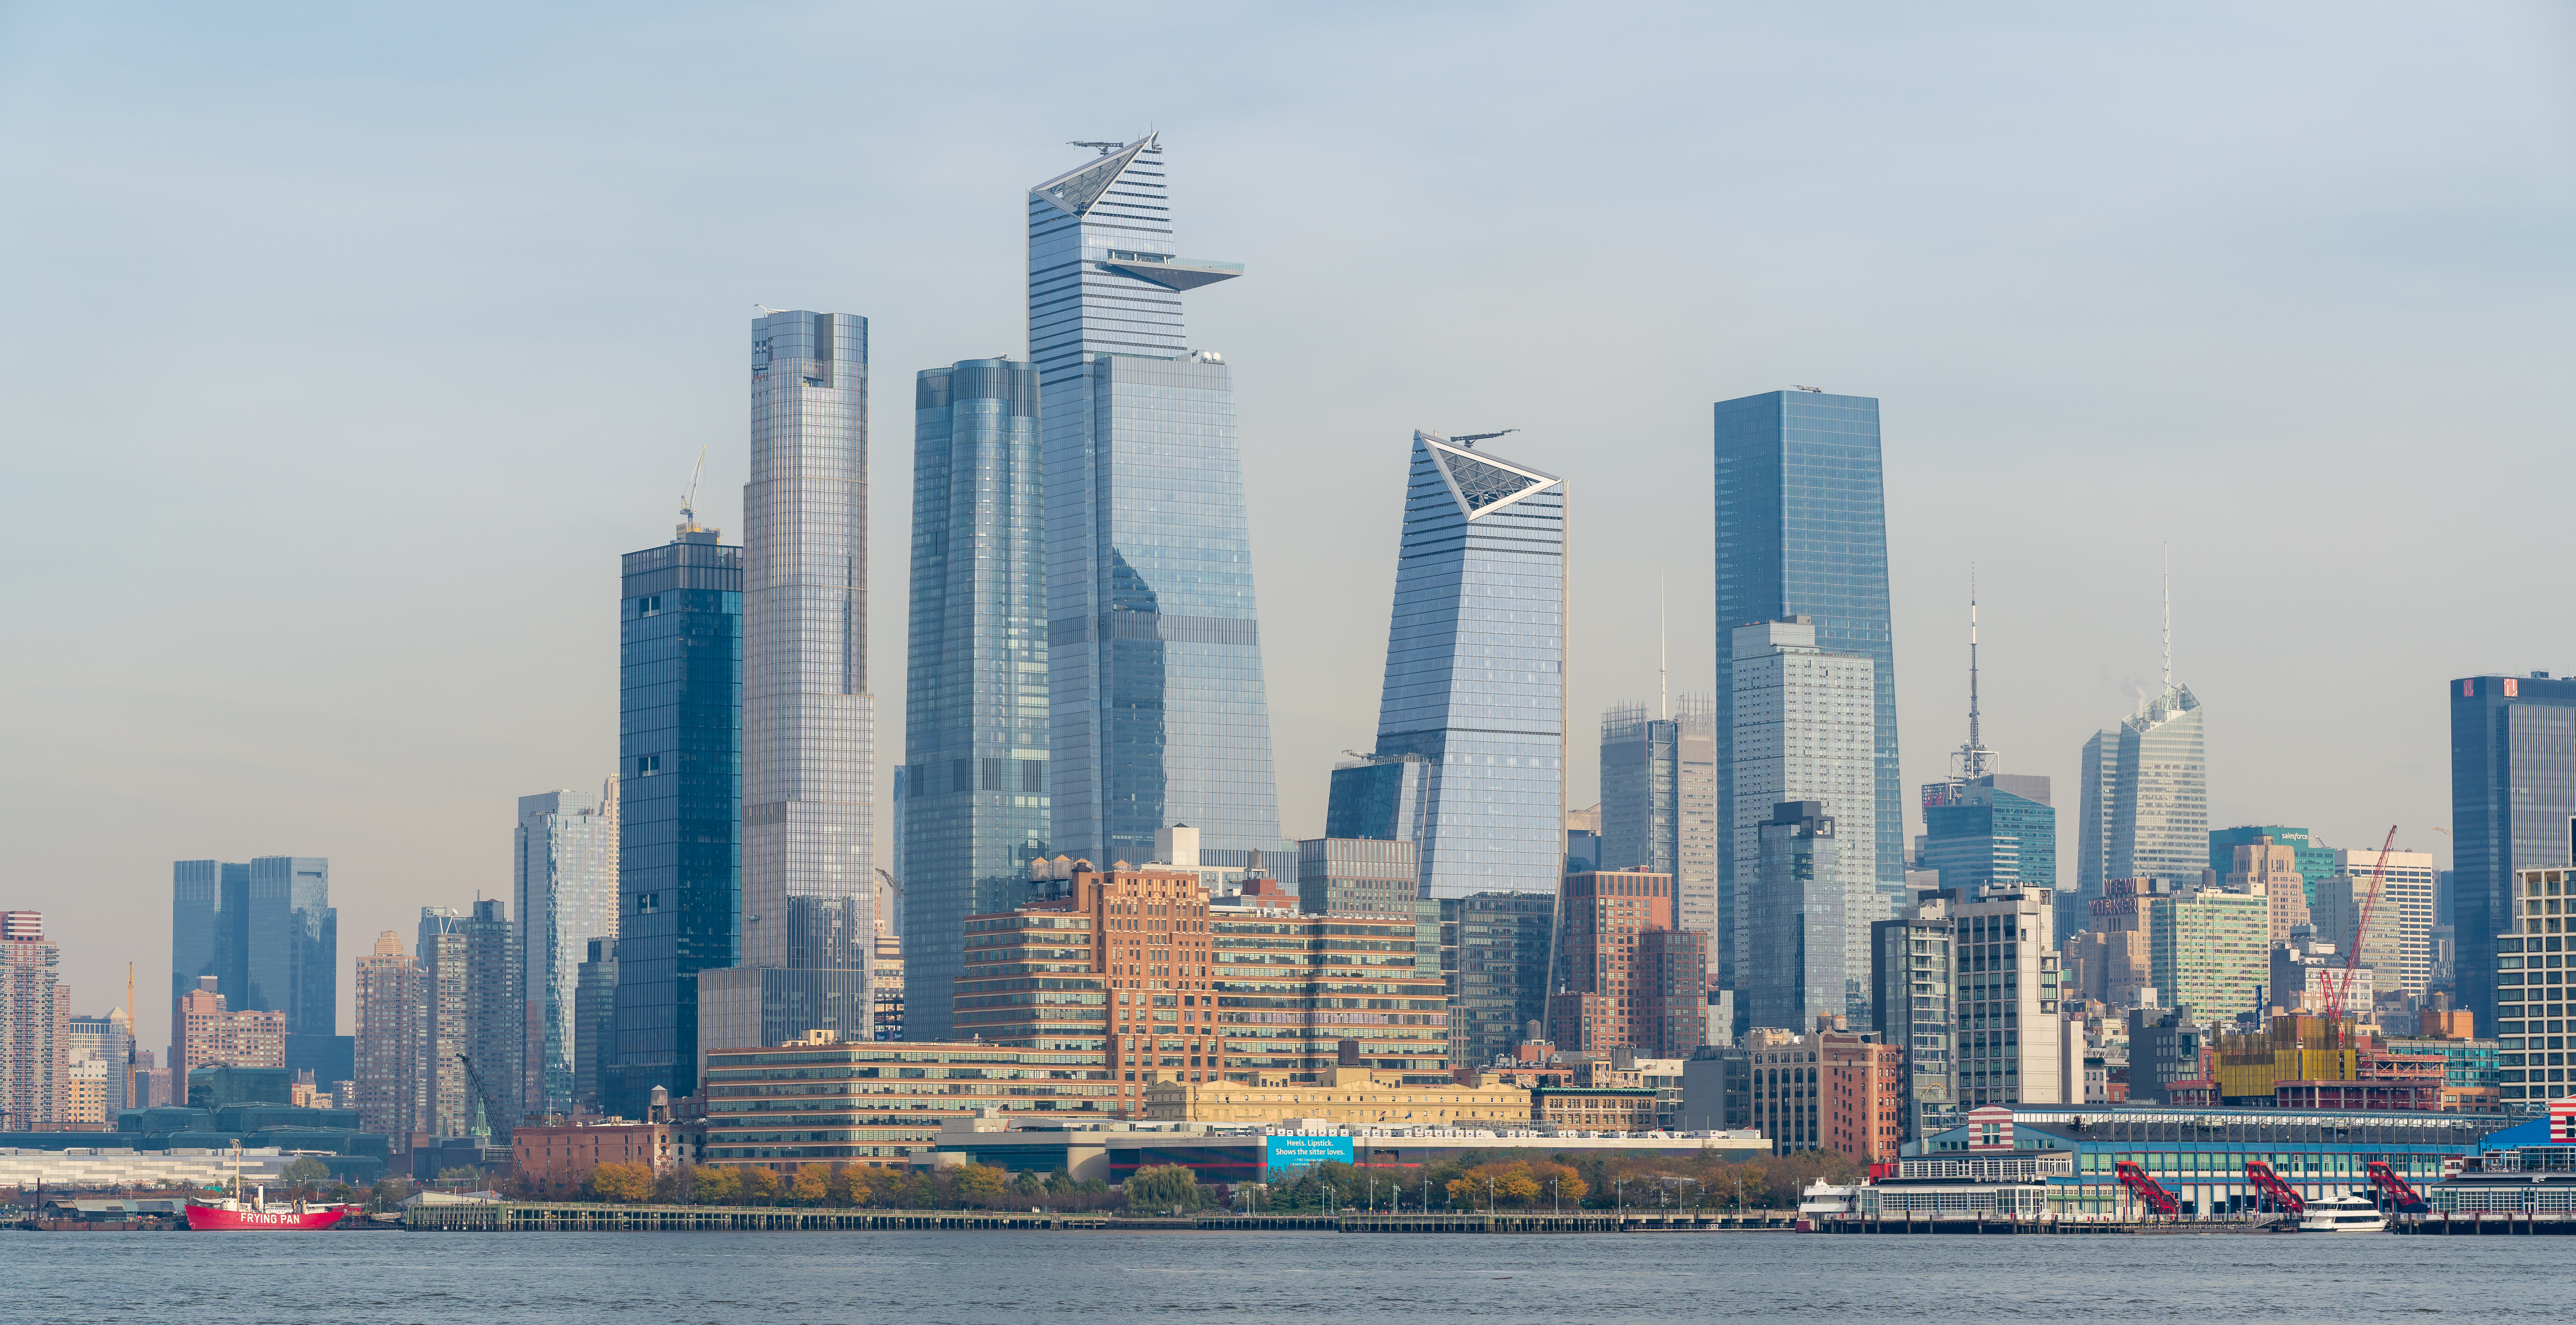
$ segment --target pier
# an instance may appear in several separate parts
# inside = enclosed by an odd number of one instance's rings
[[[907,1211],[816,1208],[494,1202],[411,1205],[401,1217],[404,1230],[422,1232],[666,1231],[894,1232],[899,1231],[1019,1232],[1267,1232],[1501,1234],[1788,1232],[1795,1216],[1785,1211],[1692,1215],[1634,1212],[1478,1212],[1301,1214],[1208,1212],[1170,1217],[1077,1213],[977,1211]]]

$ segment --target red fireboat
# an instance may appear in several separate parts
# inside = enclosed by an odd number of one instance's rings
[[[191,1231],[249,1230],[266,1231],[306,1231],[332,1228],[358,1208],[350,1205],[310,1203],[299,1200],[270,1208],[265,1199],[265,1186],[254,1186],[249,1200],[242,1199],[241,1148],[239,1141],[234,1142],[235,1175],[228,1195],[215,1199],[191,1198],[185,1209]]]

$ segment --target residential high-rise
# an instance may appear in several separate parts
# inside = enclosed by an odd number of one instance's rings
[[[1877,901],[1856,915],[1855,958],[1863,956],[1867,923],[1893,915],[1903,901],[1905,804],[1900,773],[1878,399],[1800,389],[1726,400],[1715,405],[1716,624],[1721,655],[1730,657],[1734,631],[1748,624],[1802,618],[1814,625],[1812,645],[1826,654],[1863,656],[1871,661],[1872,796],[1867,809],[1827,796],[1842,823],[1844,855],[1872,870]],[[1720,932],[1742,932],[1732,897],[1751,877],[1737,859],[1758,847],[1752,830],[1779,801],[1813,798],[1812,792],[1742,793],[1731,782],[1741,763],[1732,746],[1742,727],[1733,710],[1736,694],[1723,684],[1717,694]],[[1731,988],[1733,954],[1721,953],[1721,979]]]
[[[68,1016],[67,1060],[72,1074],[69,1084],[70,1098],[65,1121],[92,1123],[115,1123],[118,1113],[130,1106],[128,1087],[133,1038],[122,1007],[104,1016]]]
[[[405,954],[398,933],[390,930],[381,932],[370,954],[357,960],[355,972],[356,1019],[355,1052],[356,1107],[360,1112],[363,1131],[400,1138],[431,1127],[425,1117],[422,1071],[426,1061],[423,979],[417,960]]]
[[[904,798],[897,831],[903,840],[907,1009],[914,1038],[946,1041],[965,916],[1007,910],[1027,896],[1027,861],[1048,855],[1050,742],[1044,453],[1039,426],[1040,377],[1035,366],[1003,359],[974,359],[917,374]]]
[[[519,1059],[522,1074],[516,1104],[523,1113],[569,1114],[584,1089],[576,1075],[574,1045],[580,1034],[575,1005],[580,966],[593,939],[615,941],[619,917],[619,779],[610,778],[596,795],[565,789],[519,798],[513,848],[516,906],[521,920],[519,941],[514,947],[526,1028]]]
[[[690,510],[670,542],[622,557],[620,803],[617,944],[614,1031],[606,1056],[602,1109],[629,1118],[648,1118],[652,1089],[662,1087],[673,1100],[693,1093],[696,1082],[699,978],[702,971],[732,967],[740,960],[742,884],[743,585],[741,548],[721,544],[720,531],[699,524]]]
[[[173,1049],[177,1085],[184,1089],[187,1073],[201,1067],[287,1068],[288,1037],[286,1013],[275,1010],[234,1010],[218,990],[215,976],[199,978],[199,987],[182,997],[174,1014]]]
[[[1545,1023],[1555,912],[1554,894],[1497,891],[1439,900],[1452,954],[1444,968],[1449,980],[1451,1038],[1455,1064],[1464,1067],[1482,1065],[1511,1054],[1532,1022]]]
[[[1990,889],[1982,896],[1953,903],[1955,1081],[1958,1107],[1962,1112],[1990,1104],[2061,1104],[2063,1036],[2069,1032],[2060,1012],[2059,959],[2053,932],[2054,903],[2051,889],[2026,886]]]
[[[1923,893],[1898,917],[1872,924],[1873,1025],[1881,1042],[1905,1054],[1901,1098],[1903,1140],[1914,1141],[1956,1124],[1958,1114],[1955,1007],[1958,974],[1953,955],[1957,894],[1940,890]]]
[[[2453,902],[2457,1003],[2474,1014],[2480,1037],[2496,1035],[2498,935],[2514,934],[2516,871],[2567,867],[2572,861],[2576,826],[2576,678],[2551,679],[2544,671],[2524,677],[2493,675],[2458,678],[2449,685],[2454,852]]]
[[[172,988],[174,1000],[194,990],[200,975],[214,975],[231,1012],[274,1011],[285,1015],[288,1061],[298,1067],[330,1068],[343,1050],[336,1033],[336,911],[328,901],[328,861],[322,858],[258,857],[248,862],[174,861]]]
[[[577,966],[574,1005],[575,1040],[572,1058],[575,1109],[598,1113],[610,1096],[611,1084],[607,1071],[607,1054],[614,1043],[617,972],[617,941],[593,938],[586,945],[584,960]]]
[[[12,1130],[26,1130],[31,1124],[67,1121],[72,1104],[70,990],[59,981],[59,946],[45,939],[40,911],[0,911],[0,1111],[7,1112]]]
[[[1642,704],[1614,706],[1602,719],[1600,757],[1600,833],[1596,868],[1647,870],[1674,874],[1678,905],[1677,926],[1714,935],[1718,930],[1719,823],[1714,702],[1707,697],[1685,694],[1669,716],[1650,717]]]
[[[757,989],[764,1010],[756,1023],[729,1016],[710,1022],[701,998],[699,1028],[771,1026],[784,1016],[789,1035],[801,1034],[816,1006],[835,1006],[853,983],[863,1009],[869,944],[797,944],[804,920],[857,907],[862,920],[873,895],[874,706],[867,679],[868,322],[846,314],[795,311],[764,314],[752,327],[750,480],[744,488],[742,747],[742,901],[739,969],[802,972],[784,976],[728,975],[737,1000]],[[799,967],[825,953],[848,967]]]
[[[2523,1052],[2564,1045],[2571,1017],[2566,986],[2547,984],[2546,977],[2565,973],[2545,966],[2549,960],[2565,962],[2570,931],[2576,931],[2576,868],[2559,867],[2516,870],[2503,901],[2509,909],[2501,932],[2490,937],[2496,953],[2491,967],[2473,976],[2463,963],[2457,974],[2464,987],[2474,978],[2495,997],[2503,1099],[2509,1104],[2563,1099],[2576,1089],[2569,1081],[2571,1067],[2547,1065],[2566,1056],[2562,1053]]]
[[[523,1005],[516,985],[515,936],[499,899],[476,900],[469,913],[446,907],[422,907],[418,948],[422,984],[423,1054],[418,1073],[424,1100],[424,1129],[442,1138],[472,1135],[478,1126],[503,1135],[519,1120],[514,1085],[521,1078],[518,1058],[525,1036]]]
[[[2055,811],[2051,805],[2049,779],[2039,776],[1990,773],[1972,779],[1926,784],[1921,791],[1925,830],[1918,864],[1937,873],[1941,887],[1967,897],[1993,885],[2055,888]]]
[[[1422,757],[1421,872],[1423,895],[1443,899],[1489,890],[1548,891],[1555,888],[1563,862],[1565,490],[1556,477],[1419,430],[1413,442],[1375,757]]]
[[[1798,1007],[1803,1021],[1765,1021],[1753,1009],[1745,967],[1753,944],[1768,941],[1755,936],[1749,898],[1763,863],[1762,833],[1779,805],[1817,801],[1820,815],[1841,825],[1873,823],[1878,742],[1872,731],[1878,704],[1873,661],[1865,655],[1832,653],[1819,646],[1817,625],[1804,617],[1739,626],[1733,633],[1729,704],[1733,842],[1730,858],[1739,870],[1733,909],[1738,1020],[1774,1028],[1812,1025],[1814,1016],[1845,1012],[1845,1007]],[[1800,933],[1820,942],[1813,924],[1827,902],[1814,888],[1838,887],[1836,909],[1845,930],[1844,950],[1830,965],[1851,981],[1848,1011],[1858,1013],[1866,1007],[1869,925],[1882,918],[1877,833],[1836,831],[1830,852],[1816,857],[1820,868],[1829,855],[1831,874],[1799,883],[1798,913],[1809,918]],[[1802,960],[1809,975],[1825,970],[1826,954],[1811,952]]]
[[[1359,838],[1302,839],[1297,845],[1296,878],[1300,910],[1340,915],[1361,914],[1414,916],[1423,900],[1416,894],[1420,875],[1417,848],[1412,841]]]
[[[2074,811],[2076,819],[2076,878],[2072,896],[2061,900],[2061,927],[2067,930],[2091,924],[2091,904],[2107,896],[2105,882],[2115,876],[2110,873],[2114,812],[2119,790],[2120,728],[2102,728],[2084,741],[2079,767],[2078,799]]]
[[[1179,821],[1200,829],[1204,863],[1235,870],[1284,847],[1278,824],[1247,519],[1228,368],[1219,354],[1187,347],[1180,294],[1243,274],[1240,265],[1182,257],[1174,241],[1163,146],[1150,134],[1029,189],[1029,354],[1040,375],[1045,460],[1050,744],[1050,840],[1055,850],[1100,862],[1149,860],[1155,831]]]
[[[2337,953],[2350,953],[2358,946],[2361,964],[2372,968],[2376,990],[2421,995],[2429,988],[2434,881],[2433,858],[2428,852],[2389,850],[2383,867],[2379,848],[2335,850],[2335,871],[2318,884],[2311,920],[2317,940],[2334,944]],[[2370,902],[2374,870],[2381,874],[2376,904]],[[2355,939],[2366,907],[2368,911],[2368,933]]]
[[[1547,1001],[1549,1038],[1563,1051],[1606,1054],[1622,1047],[1645,1057],[1687,1057],[1698,1045],[1705,1015],[1704,978],[1686,993],[1675,989],[1680,961],[1704,957],[1706,935],[1680,930],[1685,937],[1656,937],[1673,932],[1673,880],[1668,874],[1639,871],[1598,871],[1566,877],[1560,896],[1555,978]]]

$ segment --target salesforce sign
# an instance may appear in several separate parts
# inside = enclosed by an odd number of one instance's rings
[[[1266,1136],[1265,1155],[1266,1174],[1275,1176],[1328,1161],[1351,1164],[1355,1156],[1353,1139],[1347,1135],[1301,1134],[1274,1134]]]

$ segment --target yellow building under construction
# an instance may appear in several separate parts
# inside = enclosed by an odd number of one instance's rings
[[[2350,1016],[2329,1019],[2313,1014],[2276,1015],[2263,1030],[2219,1036],[2217,1078],[2221,1102],[2272,1103],[2278,1083],[2294,1081],[2358,1081],[2364,1055],[2375,1043]]]

